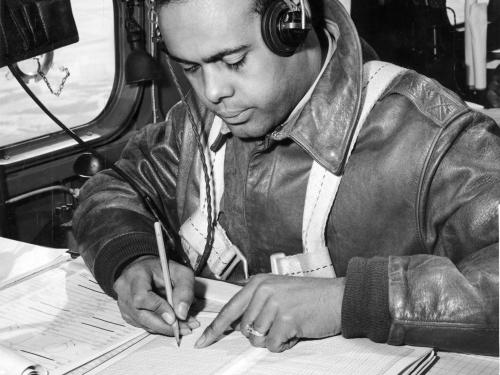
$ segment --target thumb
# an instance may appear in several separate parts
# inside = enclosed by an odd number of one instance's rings
[[[167,324],[172,325],[175,321],[175,317],[173,309],[167,301],[153,292],[148,292],[149,298],[148,297],[149,302],[149,306],[147,306],[147,310],[149,310],[153,312],[162,318]]]
[[[194,274],[191,269],[176,262],[170,260],[169,264],[170,274],[173,286],[173,304],[175,313],[179,319],[186,320],[189,310],[194,299]]]

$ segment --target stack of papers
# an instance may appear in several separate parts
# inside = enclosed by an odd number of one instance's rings
[[[71,258],[66,249],[58,249],[38,246],[9,239],[0,237],[0,289],[19,281],[26,277],[34,275],[38,272],[67,261]]]
[[[151,335],[124,322],[115,301],[103,292],[81,260],[67,261],[69,257],[64,249],[50,249],[0,238],[0,304],[0,375],[50,374],[93,375],[166,374],[176,375],[189,374],[251,374],[256,375],[275,374],[298,375],[347,374],[442,375],[450,373],[471,374],[498,374],[498,358],[443,353],[443,361],[438,360],[435,351],[429,348],[378,344],[366,339],[345,339],[339,336],[318,340],[304,340],[283,353],[271,353],[266,349],[252,347],[247,339],[238,332],[230,332],[209,348],[195,349],[193,344],[222,307],[241,287],[219,281],[198,278],[195,288],[198,308],[202,310],[197,317],[203,326],[182,338],[180,349],[173,338]]]
[[[143,334],[143,330],[129,325],[124,322],[115,301],[103,292],[81,261],[72,261],[11,286],[0,291],[0,345],[3,351],[14,351],[34,365],[39,365],[53,375],[63,374],[94,359],[119,346]],[[17,365],[15,356],[10,356],[14,362],[8,364],[2,355],[0,366],[9,375],[18,375],[19,373],[10,372],[11,366]]]
[[[267,349],[252,347],[247,339],[238,332],[233,332],[209,347],[202,349],[195,349],[193,344],[215,315],[202,313],[198,318],[203,326],[190,335],[183,337],[179,349],[172,338],[157,336],[150,336],[93,371],[88,375],[122,375],[137,374],[160,375],[175,375],[210,374],[225,375],[281,375],[344,375],[367,375],[365,374],[378,375],[422,374],[435,359],[435,352],[428,348],[401,346],[392,346],[374,343],[368,339],[347,339],[337,336],[319,340],[305,340],[300,342],[293,348],[281,353],[271,353]]]

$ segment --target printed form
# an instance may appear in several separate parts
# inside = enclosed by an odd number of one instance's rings
[[[27,369],[25,362],[7,368],[6,359],[16,360],[20,354],[30,363],[39,365],[54,375],[70,374],[75,375],[127,375],[132,373],[165,374],[166,369],[172,375],[195,374],[251,374],[256,375],[273,374],[302,375],[339,374],[419,374],[435,361],[435,353],[430,348],[400,347],[374,343],[367,339],[345,339],[339,336],[318,340],[303,340],[291,349],[282,353],[270,353],[267,349],[255,348],[238,332],[230,332],[216,343],[206,349],[194,349],[194,343],[219,310],[241,287],[210,280],[198,279],[195,288],[197,296],[203,296],[197,307],[204,310],[197,316],[202,326],[183,338],[179,349],[173,338],[151,335],[124,322],[114,300],[105,295],[81,260],[65,263],[49,272],[44,272],[0,290],[0,375],[18,374],[17,368]],[[498,359],[444,353],[443,357],[429,370],[428,375],[446,374],[452,367],[457,374],[475,374],[479,367],[482,374],[498,374]]]
[[[66,249],[59,249],[44,247],[0,237],[0,290],[13,283],[21,280],[38,272],[67,261],[71,258]]]
[[[81,262],[69,262],[60,267],[38,275],[31,279],[2,290],[0,294],[0,346],[9,349],[15,349],[27,359],[44,367],[53,375],[63,374],[144,333],[144,331],[126,324],[122,318],[115,301],[105,294]]]
[[[293,375],[359,374],[388,375],[405,374],[402,370],[409,367],[430,352],[430,348],[396,347],[374,343],[367,339],[346,339],[340,336],[319,340],[300,341],[294,348],[281,353],[272,353],[264,348],[255,348],[250,345],[249,341],[238,332],[232,332],[211,346],[203,349],[195,349],[194,344],[207,325],[211,322],[215,315],[202,313],[197,317],[202,325],[190,335],[182,337],[181,345],[178,349],[174,339],[168,337],[150,336],[92,371],[87,375],[122,375],[137,374],[160,375],[189,375],[196,374],[241,375],[245,374],[258,375],[276,374]]]

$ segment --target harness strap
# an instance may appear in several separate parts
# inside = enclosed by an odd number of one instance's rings
[[[342,177],[332,173],[315,161],[313,161],[308,182],[303,218],[302,233],[303,253],[286,257],[283,253],[272,254],[271,259],[271,268],[273,273],[286,275],[324,277],[337,277],[334,268],[326,242],[326,226]],[[364,84],[363,91],[365,97],[362,110],[351,141],[346,159],[347,163],[358,137],[360,131],[368,115],[379,98],[393,79],[405,69],[392,64],[378,61],[372,61],[365,64],[363,68],[363,80]]]
[[[200,203],[199,207],[195,212],[181,227],[179,232],[183,248],[187,255],[193,268],[197,267],[203,252],[207,238],[207,209],[206,186],[205,179],[201,170],[200,185]],[[226,279],[240,261],[243,263],[245,277],[248,278],[248,269],[246,259],[236,246],[232,244],[223,228],[218,223],[214,229],[214,240],[211,254],[207,262],[207,266],[217,279]],[[205,153],[204,157],[212,174],[210,181],[210,190],[212,199],[213,217],[217,217],[220,209],[220,204],[224,189],[224,170],[225,144],[215,153],[208,146],[213,143],[220,132],[222,124],[222,119],[216,116],[214,119],[208,139],[208,145],[204,145]]]

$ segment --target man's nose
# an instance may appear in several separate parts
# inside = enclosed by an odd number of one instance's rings
[[[230,82],[227,72],[224,72],[220,67],[216,66],[210,66],[205,69],[204,76],[204,89],[206,98],[212,103],[217,104],[221,102],[224,98],[229,97],[233,95],[233,88]]]

